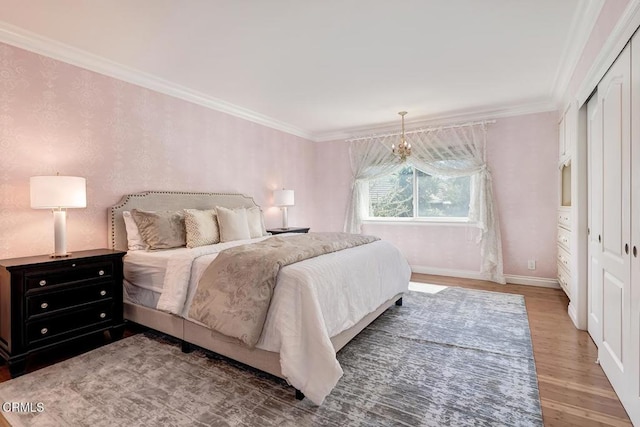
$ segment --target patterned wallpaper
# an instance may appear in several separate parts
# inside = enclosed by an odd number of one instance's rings
[[[68,251],[107,247],[107,208],[117,202],[123,194],[148,190],[163,190],[241,192],[253,196],[264,209],[267,226],[280,226],[281,211],[271,206],[272,190],[283,186],[296,190],[296,206],[289,209],[289,224],[312,226],[314,182],[312,170],[314,147],[310,141],[197,105],[4,44],[0,43],[0,258],[50,253],[53,248],[53,218],[49,211],[31,209],[29,205],[29,176],[50,174],[73,175],[87,177],[87,208],[68,210]]]
[[[318,144],[241,119],[0,43],[0,258],[48,253],[53,250],[53,219],[50,211],[29,208],[29,177],[42,174],[79,175],[87,178],[88,208],[68,210],[68,250],[73,251],[107,246],[107,208],[117,202],[123,194],[148,190],[227,191],[251,194],[264,209],[267,226],[280,226],[282,213],[271,205],[272,190],[283,186],[296,189],[296,206],[289,209],[290,225],[310,226],[319,231],[341,231],[344,221],[351,177],[346,143],[342,141]],[[555,210],[557,199],[557,114],[547,113],[502,119],[490,127],[488,152],[502,224],[505,273],[552,278],[556,275]],[[368,225],[364,231],[392,241],[401,249],[412,265],[444,269],[477,271],[480,261],[474,230],[461,227]],[[526,259],[537,259],[537,271],[526,270]]]

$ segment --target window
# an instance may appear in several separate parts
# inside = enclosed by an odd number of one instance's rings
[[[447,218],[464,219],[468,218],[470,198],[470,176],[458,177],[441,177],[430,175],[410,166],[406,166],[396,172],[369,182],[369,218]]]

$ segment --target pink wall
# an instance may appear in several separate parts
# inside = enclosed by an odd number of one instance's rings
[[[489,127],[487,156],[494,180],[494,187],[501,223],[505,274],[552,278],[556,277],[556,208],[558,201],[558,171],[556,167],[558,157],[557,112],[550,112],[499,119]],[[412,266],[478,272],[480,264],[479,247],[475,242],[476,229],[462,226],[374,224],[364,225],[364,232],[377,235],[391,241],[401,249]],[[318,182],[317,193],[317,216],[314,221],[321,230],[341,230],[343,226],[351,181],[347,144],[343,140],[315,145],[315,154],[318,170],[324,172]],[[527,269],[527,259],[537,259],[537,269],[533,271]]]
[[[87,177],[88,208],[68,211],[68,249],[72,251],[107,246],[107,207],[117,203],[122,194],[147,190],[176,190],[226,192],[241,192],[253,196],[265,211],[266,226],[280,226],[281,214],[277,208],[270,207],[272,190],[281,186],[296,189],[296,206],[290,209],[290,224],[310,226],[315,204],[313,166],[314,144],[309,141],[241,119],[0,43],[0,258],[48,253],[53,250],[53,218],[49,211],[31,209],[29,205],[29,176],[50,174],[73,175]]]
[[[606,0],[602,8],[580,58],[577,64],[569,84],[568,92],[571,96],[575,95],[580,85],[584,79],[611,32],[624,12],[630,1],[631,0]]]

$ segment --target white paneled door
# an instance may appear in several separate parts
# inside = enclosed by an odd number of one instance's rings
[[[627,377],[633,372],[632,362],[626,359],[629,354],[626,347],[630,342],[630,319],[631,313],[630,280],[630,192],[631,178],[630,174],[631,92],[630,82],[631,68],[630,46],[628,44],[598,85],[599,108],[602,112],[602,229],[597,236],[601,250],[600,262],[602,267],[596,270],[601,276],[594,283],[601,279],[602,293],[602,337],[599,349],[599,356],[602,367],[618,394],[626,394],[629,382]]]
[[[640,425],[640,35],[636,35],[632,40],[631,49],[632,62],[631,66],[632,74],[631,80],[632,100],[631,108],[633,119],[631,123],[631,171],[632,175],[631,188],[631,238],[632,242],[631,271],[631,307],[630,332],[631,340],[628,346],[628,357],[633,368],[629,374],[629,398],[623,397],[622,400],[631,419],[636,425]]]
[[[603,333],[602,314],[603,309],[602,266],[601,262],[602,252],[601,248],[602,232],[602,186],[603,174],[602,113],[597,92],[592,97],[587,105],[588,126],[587,130],[588,142],[588,211],[588,281],[588,330],[597,346],[601,346]]]

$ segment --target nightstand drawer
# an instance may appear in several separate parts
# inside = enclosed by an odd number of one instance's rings
[[[71,263],[63,268],[58,268],[47,270],[40,270],[34,273],[28,273],[26,276],[26,284],[28,290],[41,289],[56,285],[75,284],[85,281],[93,281],[105,278],[110,278],[113,274],[113,263],[109,262],[97,262],[88,264],[76,263]]]
[[[45,345],[47,340],[55,341],[61,339],[63,334],[69,337],[95,329],[98,330],[105,324],[110,322],[113,316],[113,305],[111,301],[108,301],[100,303],[94,304],[85,308],[57,316],[51,316],[27,323],[27,345]]]
[[[55,292],[40,292],[27,297],[27,320],[35,316],[42,315],[89,303],[107,300],[113,297],[113,283],[110,281],[103,281],[102,283],[92,284],[78,287],[68,288]]]

